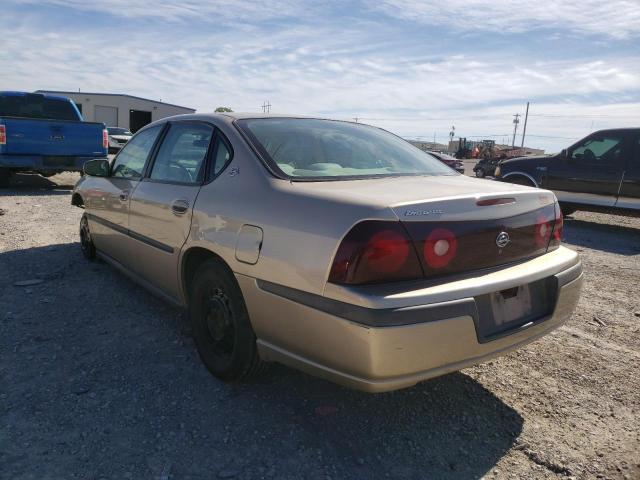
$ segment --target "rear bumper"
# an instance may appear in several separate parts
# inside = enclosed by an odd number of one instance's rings
[[[577,303],[583,280],[581,263],[575,253],[564,248],[526,263],[486,275],[472,287],[460,292],[453,283],[438,286],[436,294],[446,294],[447,300],[431,303],[416,303],[416,297],[409,295],[401,302],[388,296],[382,299],[390,308],[382,310],[359,305],[341,310],[327,309],[324,304],[312,305],[303,298],[285,298],[282,292],[265,290],[265,284],[243,275],[237,275],[257,337],[260,354],[263,359],[280,362],[341,384],[371,392],[387,391],[411,386],[421,381],[467,367],[507,353],[541,337],[563,324],[571,315]],[[509,331],[489,341],[478,336],[478,308],[473,309],[478,294],[487,293],[551,277],[555,283],[557,296],[551,314]],[[380,326],[386,316],[393,326]],[[366,322],[367,310],[374,323]],[[432,293],[423,291],[420,297]]]
[[[80,156],[52,156],[30,155],[8,155],[0,154],[0,167],[18,170],[47,171],[81,171],[85,162],[95,158],[106,158],[106,151],[104,155]]]

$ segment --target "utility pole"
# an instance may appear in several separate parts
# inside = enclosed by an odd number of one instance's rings
[[[521,145],[521,149],[524,149],[524,144],[526,132],[528,116],[529,106],[529,102],[527,102],[526,108],[525,119],[523,129],[522,140]]]
[[[270,109],[272,105],[267,101],[265,101],[262,106],[263,113],[270,113]]]
[[[353,117],[353,120],[356,122],[354,123],[358,123],[358,121],[360,117]]]
[[[455,134],[455,126],[451,126],[451,129],[449,133],[449,137],[450,139],[449,144],[447,147],[447,151],[450,151],[451,145],[453,141]]]
[[[517,129],[519,122],[520,113],[519,115],[518,113],[512,116],[514,116],[513,125],[514,123],[514,130],[512,143],[512,147],[516,146],[515,145],[515,140]]]

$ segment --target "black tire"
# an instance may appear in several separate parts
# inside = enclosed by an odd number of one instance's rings
[[[9,186],[9,182],[11,177],[11,173],[10,169],[0,168],[0,187],[5,187]]]
[[[478,168],[474,170],[476,178],[484,178],[486,175],[485,170],[482,168]]]
[[[508,178],[504,179],[505,182],[520,185],[532,187],[537,187],[532,182],[525,177],[521,176],[515,176]]]
[[[86,214],[83,214],[80,223],[80,244],[82,253],[85,258],[90,261],[95,261],[96,257],[96,251],[95,246],[91,238],[88,222]]]
[[[577,211],[577,209],[575,208],[569,207],[561,203],[560,204],[561,211],[564,217],[571,215]]]
[[[256,336],[251,326],[249,317],[241,291],[234,276],[224,263],[214,258],[203,263],[197,270],[189,292],[189,315],[192,327],[192,333],[200,358],[210,372],[219,379],[230,382],[242,380],[260,371],[264,364],[259,357],[256,345]]]

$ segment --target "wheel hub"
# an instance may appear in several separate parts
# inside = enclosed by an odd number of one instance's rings
[[[219,344],[228,344],[233,335],[233,331],[232,314],[229,308],[228,299],[224,293],[220,289],[216,289],[210,296],[207,301],[207,305],[206,322],[209,334],[214,341]]]

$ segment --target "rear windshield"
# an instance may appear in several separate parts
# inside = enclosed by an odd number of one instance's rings
[[[0,96],[0,116],[7,116],[40,119],[67,120],[74,120],[76,121],[80,119],[76,110],[69,100],[47,98],[42,95],[35,94],[31,95],[12,95]]]
[[[109,135],[120,135],[131,136],[133,135],[128,129],[116,127],[109,127],[107,128]]]
[[[236,123],[249,138],[272,168],[286,177],[294,179],[313,179],[313,180],[407,175],[458,175],[433,157],[393,134],[377,128],[360,124],[339,121],[312,119],[282,118],[241,119]]]

